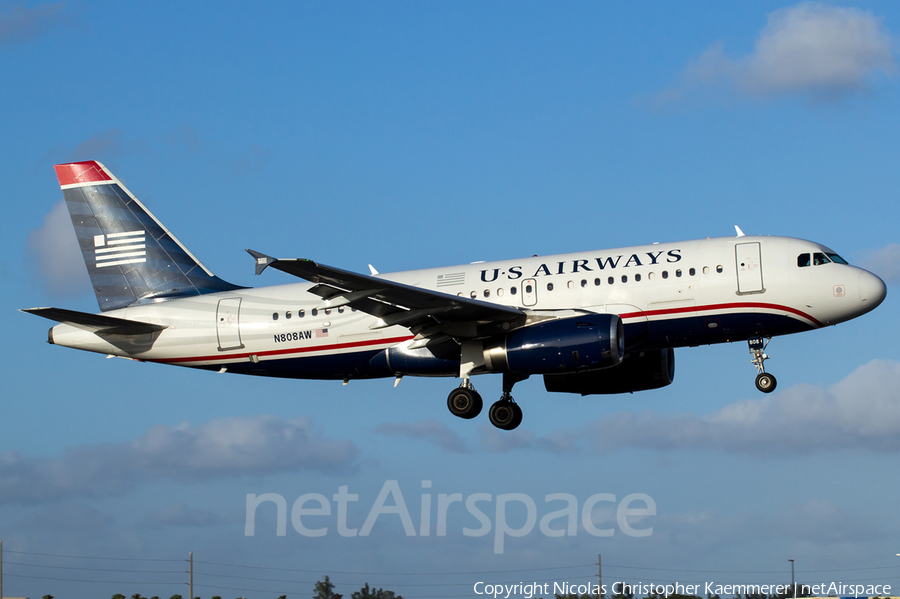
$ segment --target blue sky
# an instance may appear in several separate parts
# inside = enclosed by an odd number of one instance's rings
[[[591,581],[602,553],[605,581],[789,583],[791,557],[801,581],[900,584],[896,474],[900,449],[900,352],[897,348],[898,214],[900,114],[897,53],[900,5],[810,3],[219,3],[0,3],[0,129],[3,133],[2,342],[4,398],[0,405],[0,538],[4,543],[4,595],[81,597],[186,594],[183,560],[194,550],[196,596],[306,596],[327,573],[345,595],[367,582],[413,597],[471,597],[474,582]],[[483,420],[460,421],[445,410],[449,379],[341,383],[251,379],[117,360],[46,345],[46,323],[15,309],[49,305],[96,312],[96,304],[62,206],[52,164],[89,158],[103,161],[216,275],[246,286],[289,282],[277,271],[256,278],[244,247],[364,271],[369,263],[384,271],[733,234],[734,223],[748,233],[814,238],[885,278],[889,297],[875,312],[838,327],[772,341],[768,353],[780,387],[770,396],[759,395],[744,343],[678,350],[676,383],[665,389],[625,396],[581,398],[547,394],[539,378],[516,385],[526,419],[516,432],[502,435]],[[305,493],[331,498],[343,487],[360,498],[348,507],[348,526],[361,529],[383,488],[400,490],[418,533],[422,496],[488,494],[489,534],[466,536],[479,520],[454,503],[440,537],[432,514],[428,536],[407,536],[399,514],[381,514],[368,536],[344,537],[337,530],[336,500],[329,516],[303,516],[323,537],[303,536],[291,525],[278,537],[274,503],[258,508],[255,536],[245,535],[247,495],[278,494],[290,508]],[[590,516],[615,534],[593,537],[578,517],[575,536],[552,537],[540,532],[539,520],[565,504],[544,501],[550,494],[569,494],[582,506],[597,494],[605,494]],[[653,534],[630,537],[616,521],[616,505],[634,493],[652,498],[657,514],[626,521]],[[528,523],[523,496],[535,501],[538,523],[524,536],[505,535],[497,553],[498,497],[511,495],[505,519],[513,530]],[[475,381],[486,399],[500,394],[499,376]]]

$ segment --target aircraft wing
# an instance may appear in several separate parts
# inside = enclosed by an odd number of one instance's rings
[[[256,260],[256,275],[271,267],[317,284],[309,290],[325,300],[317,309],[335,308],[347,305],[380,318],[373,328],[401,325],[411,329],[417,336],[417,341],[450,337],[458,339],[480,337],[501,330],[509,330],[524,320],[525,314],[516,308],[448,294],[328,266],[305,259],[277,259],[252,250],[247,250]]]

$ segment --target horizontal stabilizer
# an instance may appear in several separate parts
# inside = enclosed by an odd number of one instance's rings
[[[110,335],[139,335],[151,333],[163,330],[166,326],[106,316],[50,307],[40,307],[20,310],[65,324],[73,326],[99,334]]]

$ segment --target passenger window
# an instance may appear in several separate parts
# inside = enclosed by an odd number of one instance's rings
[[[511,287],[510,290],[511,295],[516,295],[517,293],[517,287]]]
[[[722,270],[724,270],[722,265],[718,265],[716,268],[716,272],[720,274],[724,271]]]
[[[318,310],[316,309],[312,309],[311,311],[311,315],[314,317],[318,315]]]
[[[344,307],[339,307],[338,309],[338,313],[343,314],[344,312]]]
[[[621,279],[622,283],[627,283],[628,278],[627,275],[622,275]]]
[[[635,282],[640,282],[641,280],[641,276],[640,274],[636,274],[634,277]]]
[[[697,271],[693,268],[690,268],[689,271],[689,275],[691,276],[695,276],[696,272]]]
[[[528,284],[525,289],[526,293],[530,293],[529,294],[533,292],[533,288],[531,284]]]
[[[497,291],[497,296],[499,297],[503,296],[504,293],[504,289],[502,288],[498,288]]]
[[[615,280],[613,276],[612,278],[611,275],[608,279],[608,283],[609,285],[613,285]]]
[[[667,279],[668,277],[668,272],[666,271],[662,271],[661,275],[663,279]]]
[[[677,269],[675,273],[676,277],[680,278],[682,275],[682,271],[679,269]]]
[[[703,274],[705,275],[709,274],[710,271],[708,266],[704,266],[703,269]]]
[[[820,252],[816,252],[813,257],[814,265],[819,265],[826,264],[831,262],[825,255],[825,254]]]
[[[572,281],[568,281],[567,283],[567,287],[570,289],[574,289],[574,282]]]
[[[797,267],[805,267],[810,266],[810,253],[805,253],[799,255],[797,259]]]
[[[277,321],[279,317],[278,313],[276,312],[275,314],[274,312],[272,316],[273,320],[273,321]]]
[[[332,311],[331,309],[325,309],[324,311],[326,315],[330,315]]]
[[[471,299],[476,299],[477,297],[477,292],[475,291],[471,291],[470,294]]]
[[[601,279],[597,278],[595,278],[594,281],[594,285],[596,286],[600,286],[601,284]]]
[[[554,288],[554,287],[553,283],[548,283],[547,285],[547,289],[548,291],[552,291]]]
[[[291,319],[292,315],[293,314],[289,311],[287,311],[285,315],[286,320],[287,319]]]
[[[305,315],[305,310],[301,309],[299,310],[298,311],[298,316],[299,318],[303,318]]]
[[[483,293],[485,298],[490,297],[490,290],[485,289]]]
[[[649,281],[650,280],[654,280],[655,278],[655,274],[654,272],[650,272],[648,276]]]

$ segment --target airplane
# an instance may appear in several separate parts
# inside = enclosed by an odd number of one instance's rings
[[[886,297],[886,286],[878,276],[850,264],[826,246],[797,238],[746,235],[735,225],[737,236],[488,262],[385,274],[362,274],[303,259],[280,259],[249,249],[258,276],[270,267],[305,280],[299,283],[252,288],[231,284],[212,274],[101,162],[87,161],[54,166],[102,314],[92,314],[50,307],[23,310],[59,322],[49,330],[48,343],[124,358],[238,374],[305,379],[355,380],[407,376],[454,377],[462,380],[446,399],[451,414],[469,420],[482,412],[483,401],[470,379],[477,374],[502,373],[502,396],[489,408],[489,421],[500,430],[513,430],[522,422],[522,411],[511,395],[515,383],[542,374],[547,392],[614,394],[662,388],[674,382],[674,348],[747,340],[759,390],[768,394],[776,388],[776,378],[764,369],[770,338],[835,325],[874,310]]]

